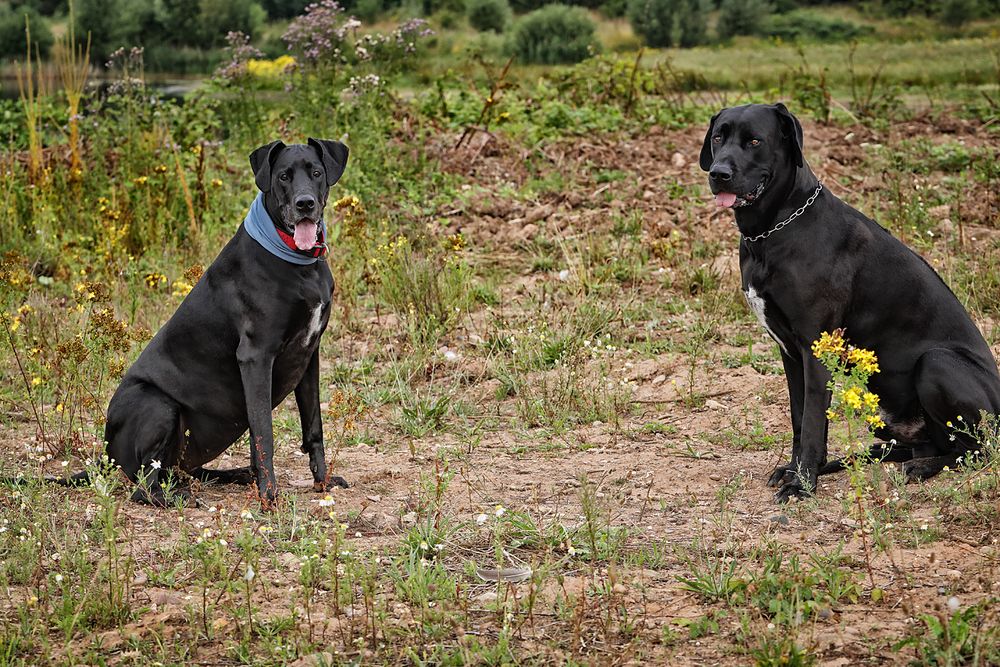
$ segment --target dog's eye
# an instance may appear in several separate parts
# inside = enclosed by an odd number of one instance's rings
[[[284,181],[290,180],[289,179],[289,177],[287,173],[281,173],[279,176],[279,180]]]
[[[713,143],[717,144],[721,143],[722,139],[721,135],[714,135],[712,139]]]
[[[318,170],[314,170],[313,174],[313,177],[319,177],[323,174]]]
[[[759,139],[754,138],[749,141],[750,146],[757,146],[761,143]]]

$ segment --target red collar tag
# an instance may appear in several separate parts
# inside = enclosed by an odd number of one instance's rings
[[[306,250],[302,250],[297,247],[294,241],[294,237],[276,226],[276,230],[282,240],[288,248],[297,253],[307,257],[318,258],[323,257],[327,254],[328,249],[325,243],[324,231],[321,225],[319,229],[319,233],[317,241],[313,248]]]

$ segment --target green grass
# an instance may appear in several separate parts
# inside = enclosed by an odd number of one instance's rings
[[[803,67],[815,80],[824,75],[827,84],[843,103],[850,99],[852,74],[847,65],[850,54],[854,49],[854,81],[869,82],[877,74],[882,85],[898,85],[912,91],[917,98],[922,91],[938,99],[975,98],[980,89],[993,93],[1000,87],[1000,70],[998,64],[1000,40],[994,36],[905,42],[861,41],[855,47],[850,44],[778,44],[755,40],[726,47],[703,47],[671,50],[649,56],[649,63],[667,62],[680,71],[696,74],[708,89],[734,92],[746,88],[759,93],[776,90],[780,96],[791,97],[794,92],[789,85],[790,71]]]

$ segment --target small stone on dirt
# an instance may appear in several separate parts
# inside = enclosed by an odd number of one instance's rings
[[[783,514],[775,514],[768,518],[769,521],[777,524],[787,526],[790,522],[789,518]]]
[[[489,590],[475,597],[474,600],[478,603],[482,604],[486,604],[497,600],[497,594],[495,590]]]
[[[539,230],[538,226],[532,223],[528,223],[522,228],[517,236],[523,240],[529,240],[534,238],[537,234]]]

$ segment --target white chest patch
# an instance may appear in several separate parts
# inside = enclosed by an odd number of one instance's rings
[[[316,306],[313,312],[303,341],[303,346],[308,347],[313,343],[315,336],[319,333],[321,326],[321,316],[323,308],[323,304],[321,303]]]
[[[766,318],[766,305],[764,299],[758,295],[752,285],[748,285],[745,295],[748,305],[754,313],[761,324],[773,340],[787,353],[787,349],[785,345],[776,335],[772,329],[768,326]]]

